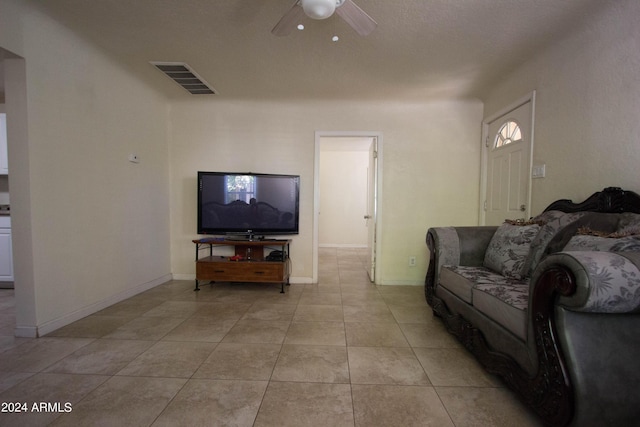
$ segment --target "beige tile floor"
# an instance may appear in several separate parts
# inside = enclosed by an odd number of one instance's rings
[[[539,422],[496,378],[485,373],[472,357],[448,334],[426,305],[422,287],[374,286],[367,281],[362,250],[326,248],[320,250],[319,285],[291,285],[283,296],[276,285],[218,284],[193,292],[193,281],[172,281],[122,302],[38,339],[13,338],[15,307],[12,290],[0,290],[0,401],[6,411],[10,403],[27,403],[28,413],[0,413],[1,426],[178,426],[406,426],[538,426]],[[33,412],[33,403],[60,403],[62,410]]]

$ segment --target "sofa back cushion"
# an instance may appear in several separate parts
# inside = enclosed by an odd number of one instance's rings
[[[540,230],[540,225],[536,223],[515,224],[513,223],[504,223],[497,229],[488,246],[485,255],[484,266],[504,276],[517,279],[523,279],[522,274],[525,262],[529,254],[532,242],[538,234]]]
[[[545,254],[555,253],[564,250],[566,246],[572,237],[579,233],[579,229],[589,229],[602,234],[608,234],[613,233],[617,230],[619,221],[621,217],[621,214],[587,212],[582,216],[566,226],[553,237],[547,246]]]
[[[531,244],[531,249],[524,263],[521,275],[524,277],[529,277],[538,264],[545,255],[562,250],[568,240],[561,243],[557,242],[558,236],[563,236],[566,228],[570,226],[588,213],[586,212],[567,213],[559,211],[547,211],[534,218],[534,220],[544,224]]]
[[[618,227],[616,231],[621,234],[627,234],[631,235],[640,234],[640,214],[637,214],[629,212],[624,213],[620,214],[620,219],[618,223]]]
[[[567,250],[567,246],[572,238],[578,234],[578,230],[582,228],[588,228],[603,234],[608,234],[616,232],[631,234],[632,229],[640,229],[640,215],[632,213],[608,213],[586,212],[565,213],[560,211],[547,211],[533,219],[545,223],[532,243],[530,253],[524,265],[523,276],[528,278],[533,272],[543,257],[549,254]],[[587,250],[587,239],[577,239],[580,243],[574,242],[570,250]],[[576,249],[579,243],[583,249]],[[605,247],[604,243],[600,243],[601,247]]]
[[[632,234],[631,232],[623,233],[617,232],[608,234],[587,229],[581,228],[576,235],[572,237],[562,251],[598,251],[621,252],[640,252],[640,234]]]

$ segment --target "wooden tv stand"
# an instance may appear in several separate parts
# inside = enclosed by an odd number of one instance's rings
[[[192,241],[196,244],[196,276],[195,291],[199,291],[199,281],[205,281],[275,283],[281,283],[281,293],[284,293],[284,285],[289,285],[290,266],[289,247],[291,240],[287,239],[277,240],[230,240],[222,238],[203,238]],[[242,257],[238,260],[234,260],[230,257],[213,255],[214,246],[234,246],[235,257]],[[264,255],[265,249],[282,251],[283,255],[282,260],[267,260]],[[200,251],[209,247],[208,256],[200,258]]]

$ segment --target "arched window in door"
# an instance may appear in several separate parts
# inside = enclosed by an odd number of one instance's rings
[[[512,120],[508,120],[502,125],[496,135],[494,143],[494,149],[502,147],[515,142],[520,142],[522,139],[522,134],[521,129],[517,122]]]

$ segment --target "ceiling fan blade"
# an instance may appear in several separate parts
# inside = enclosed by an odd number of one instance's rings
[[[377,26],[376,20],[374,20],[351,0],[345,0],[343,4],[336,9],[336,13],[343,19],[360,35],[365,36],[371,33]]]
[[[272,34],[279,36],[285,36],[289,34],[297,25],[305,14],[303,9],[300,5],[298,0],[294,4],[284,16],[280,20],[272,30]]]

